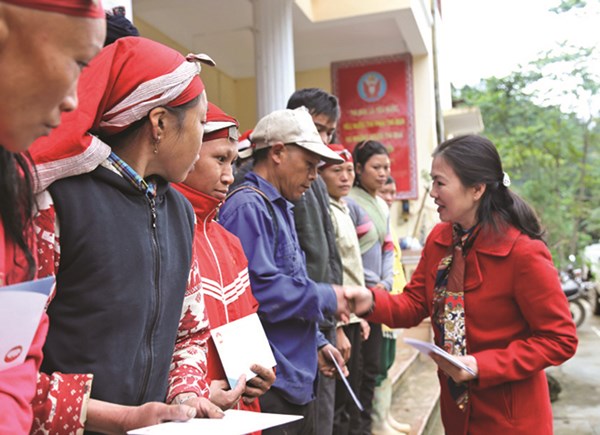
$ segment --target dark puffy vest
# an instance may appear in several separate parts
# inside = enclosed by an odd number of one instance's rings
[[[194,222],[193,210],[187,201],[166,183],[160,184],[155,202],[155,225],[150,201],[126,180],[105,168],[100,167],[91,173],[62,180],[53,184],[49,189],[53,197],[60,227],[61,258],[57,280],[57,294],[49,307],[50,327],[44,350],[43,371],[49,373],[56,371],[67,373],[92,373],[94,377],[91,394],[93,398],[126,405],[137,405],[150,401],[165,401],[168,384],[168,374],[191,263]]]

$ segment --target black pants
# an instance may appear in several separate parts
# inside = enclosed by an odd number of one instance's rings
[[[360,411],[352,399],[344,384],[341,380],[336,380],[334,427],[333,435],[349,435],[351,421],[356,422],[360,421]],[[350,359],[346,363],[349,373],[347,380],[355,394],[359,394],[362,374],[360,370],[362,340],[360,323],[353,323],[342,327],[352,346]]]
[[[278,391],[274,389],[270,389],[267,393],[259,397],[261,411],[267,413],[302,415],[303,419],[286,424],[263,430],[262,435],[315,435],[315,410],[314,401],[304,405],[296,405],[284,399]]]
[[[368,339],[362,343],[360,370],[362,376],[360,389],[358,395],[364,409],[360,414],[360,421],[351,421],[349,433],[353,435],[371,435],[372,430],[372,408],[376,379],[380,372],[380,364],[382,337],[381,324],[369,322],[370,328],[370,334]]]

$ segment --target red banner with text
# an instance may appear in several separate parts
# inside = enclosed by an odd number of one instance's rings
[[[391,175],[396,181],[397,199],[417,199],[417,169],[414,126],[414,113],[412,81],[412,64],[410,55],[397,55],[384,57],[332,63],[332,83],[333,93],[340,99],[341,117],[336,131],[339,143],[344,144],[351,152],[356,144],[364,140],[376,140],[385,145],[390,155],[391,163]]]

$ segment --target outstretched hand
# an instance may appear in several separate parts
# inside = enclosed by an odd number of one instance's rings
[[[373,304],[374,297],[372,292],[365,287],[353,286],[348,286],[344,288],[344,295],[347,301],[348,306],[352,312],[354,312],[358,316],[363,316],[367,314],[370,310]]]
[[[175,404],[170,405],[158,402],[151,402],[138,406],[128,406],[109,403],[94,399],[90,399],[88,403],[87,419],[85,429],[89,431],[100,432],[108,434],[124,434],[128,431],[169,421],[186,421],[193,418],[197,415],[196,409],[187,405]]]
[[[336,318],[344,323],[348,323],[350,315],[351,310],[348,304],[348,302],[345,296],[345,287],[333,284],[332,286],[335,293],[337,302],[337,306],[335,316]]]

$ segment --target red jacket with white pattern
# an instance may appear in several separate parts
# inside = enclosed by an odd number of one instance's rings
[[[197,217],[195,240],[195,246],[200,263],[200,268],[204,301],[207,310],[211,328],[217,327],[256,312],[258,308],[258,304],[251,292],[247,266],[248,262],[238,238],[226,230],[218,223],[214,219],[217,213],[220,201],[215,198],[182,186],[175,186],[191,202]],[[225,380],[226,376],[212,338],[208,342],[208,379],[213,380]],[[246,405],[240,400],[240,409],[259,411],[258,399],[250,405]]]

